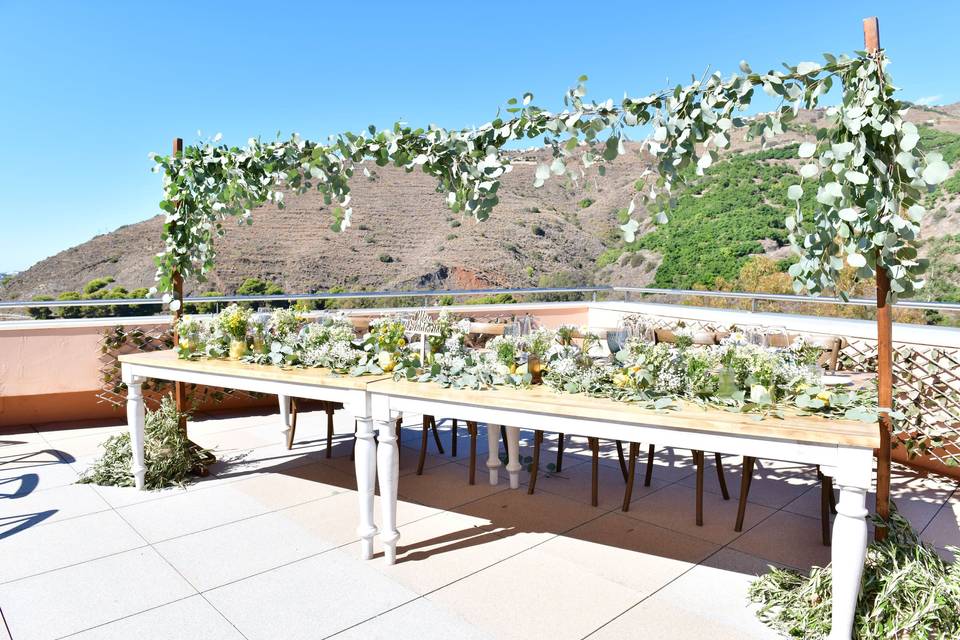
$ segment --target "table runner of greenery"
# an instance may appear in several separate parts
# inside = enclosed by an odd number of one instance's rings
[[[598,357],[599,336],[570,327],[535,329],[525,336],[505,335],[493,337],[484,349],[469,348],[466,343],[470,323],[443,312],[437,319],[438,334],[429,337],[425,360],[406,341],[404,324],[398,316],[373,319],[368,332],[358,338],[350,321],[344,315],[325,315],[312,322],[294,310],[280,309],[264,315],[233,304],[218,315],[208,318],[185,317],[180,324],[179,356],[183,358],[221,358],[229,356],[245,362],[290,367],[323,367],[341,374],[357,375],[392,373],[396,379],[435,383],[454,388],[484,389],[499,386],[526,387],[540,374],[543,384],[559,392],[578,393],[628,402],[655,409],[669,409],[684,401],[771,416],[782,416],[784,410],[871,422],[876,420],[876,394],[872,388],[832,388],[823,385],[817,363],[820,349],[798,338],[787,348],[768,348],[749,343],[741,332],[733,331],[717,345],[694,345],[691,332],[678,329],[674,344],[653,344],[639,337],[628,339],[622,349],[609,356]]]

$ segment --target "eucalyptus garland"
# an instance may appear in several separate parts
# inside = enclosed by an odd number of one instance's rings
[[[892,97],[896,90],[885,71],[889,61],[881,51],[849,57],[825,54],[823,63],[809,62],[757,74],[745,63],[727,79],[717,72],[684,86],[638,98],[626,96],[620,101],[586,102],[585,75],[564,97],[565,108],[556,114],[532,104],[532,94],[508,101],[507,115],[473,129],[415,128],[399,122],[390,129],[338,134],[322,145],[297,136],[272,142],[250,139],[246,147],[227,147],[216,138],[172,156],[154,155],[154,170],[164,173],[164,250],[156,256],[158,288],[176,310],[181,301],[172,299],[173,273],[202,280],[215,262],[214,240],[223,233],[223,221],[232,217],[250,225],[252,210],[267,201],[283,207],[283,189],[300,193],[315,187],[333,207],[332,229],[339,231],[351,225],[350,179],[358,169],[369,175],[365,162],[421,170],[436,178],[450,208],[485,221],[497,203],[501,177],[513,168],[503,149],[509,142],[542,138],[553,151],[554,161],[536,168],[535,185],[540,186],[553,176],[582,177],[586,168],[613,160],[624,153],[630,127],[650,125],[653,133],[643,146],[655,156],[657,177],[640,196],[656,213],[656,221],[666,223],[674,191],[692,173],[704,173],[730,144],[731,131],[746,127],[747,137],[765,140],[784,131],[802,108],[814,108],[837,81],[842,89],[842,103],[826,110],[832,126],[818,130],[816,140],[799,145],[801,183],[786,192],[797,208],[785,221],[792,246],[801,258],[790,270],[796,290],[816,294],[836,290],[844,263],[855,268],[858,278],[872,277],[880,267],[889,275],[893,296],[909,297],[922,287],[926,262],[917,256],[916,241],[923,216],[922,193],[948,178],[949,167],[940,155],[920,151],[918,129],[904,118],[908,105]],[[776,110],[760,117],[744,117],[757,89],[781,101]],[[630,242],[639,226],[633,200],[622,212],[624,238]],[[807,193],[816,194],[812,205],[803,205]]]

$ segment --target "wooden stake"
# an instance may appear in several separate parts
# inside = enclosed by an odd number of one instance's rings
[[[880,263],[881,251],[877,250],[876,280],[877,286],[877,341],[878,357],[877,362],[880,446],[877,452],[877,477],[876,514],[885,521],[889,520],[891,446],[892,422],[888,412],[892,409],[893,399],[892,310],[890,299],[890,284],[888,272]],[[863,19],[864,43],[865,49],[870,53],[875,53],[880,50],[879,25],[876,16]],[[886,539],[887,527],[876,527],[874,537],[878,540]]]
[[[179,339],[178,324],[183,314],[183,279],[178,270],[174,270],[172,277],[174,299],[181,302],[179,308],[175,309],[172,315],[173,343],[175,347],[179,344]],[[174,392],[175,403],[177,411],[181,414],[180,425],[181,430],[186,434],[186,421],[183,415],[186,408],[186,394],[184,382],[176,382]],[[183,150],[183,141],[180,137],[173,140],[173,155],[182,154]]]

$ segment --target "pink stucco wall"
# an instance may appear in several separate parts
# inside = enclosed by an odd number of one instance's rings
[[[0,427],[30,423],[37,424],[55,421],[73,421],[122,416],[113,406],[98,401],[96,395],[101,385],[100,374],[101,360],[100,341],[105,331],[119,324],[138,326],[144,328],[170,323],[167,317],[146,317],[105,320],[61,320],[18,322],[0,322]],[[532,305],[474,305],[449,308],[454,312],[477,317],[529,313],[545,326],[555,327],[564,324],[587,325],[588,307],[581,303],[545,303]],[[370,315],[371,310],[363,310],[363,315]]]

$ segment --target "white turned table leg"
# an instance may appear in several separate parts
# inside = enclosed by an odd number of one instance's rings
[[[145,483],[144,429],[145,415],[145,408],[142,393],[143,377],[134,376],[126,381],[128,389],[127,396],[127,417],[132,453],[132,470],[135,481],[135,485],[138,490],[143,490]]]
[[[516,427],[506,427],[507,442],[506,446],[508,454],[508,461],[506,468],[509,475],[510,489],[519,489],[519,481],[521,466],[519,459],[519,437],[520,429]]]
[[[489,473],[489,479],[490,485],[497,486],[499,479],[499,469],[501,465],[499,454],[500,429],[499,425],[487,424],[488,456],[487,466]]]
[[[865,501],[872,465],[872,452],[860,451],[841,454],[850,465],[840,469],[833,482],[838,485],[840,494],[833,529],[831,557],[832,567],[832,619],[830,640],[851,640],[856,608],[860,589],[868,536]]]
[[[388,564],[394,564],[396,560],[396,549],[400,534],[397,528],[396,519],[399,472],[399,451],[394,422],[389,419],[385,420],[377,419],[376,424],[378,431],[377,460],[377,472],[378,476],[382,509],[382,521],[381,540],[384,546],[385,558]]]
[[[373,517],[374,507],[374,491],[376,479],[376,455],[377,445],[374,438],[373,419],[368,417],[356,417],[357,428],[355,450],[355,469],[359,502],[359,509],[360,521],[357,531],[361,541],[361,559],[368,560],[373,557],[373,540],[377,532]]]
[[[277,395],[278,400],[282,426],[283,427],[281,432],[284,436],[284,442],[288,442],[291,428],[291,422],[290,418],[291,412],[291,397],[284,395]]]

